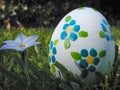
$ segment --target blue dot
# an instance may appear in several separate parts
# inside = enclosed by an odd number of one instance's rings
[[[106,40],[109,41],[110,41],[110,38],[108,34],[106,34]]]
[[[55,47],[53,47],[52,52],[55,56],[56,53],[57,52]]]
[[[51,57],[49,55],[48,58],[49,62],[51,62]]]
[[[96,65],[99,63],[100,59],[97,57],[95,57],[94,60],[93,64]]]
[[[66,31],[63,31],[60,36],[60,37],[63,41],[67,36],[67,35]]]
[[[107,30],[104,24],[101,24],[102,30],[105,32],[107,32]]]
[[[55,62],[55,58],[54,54],[51,58],[51,63],[54,63]]]
[[[93,47],[90,51],[90,55],[94,57],[97,56],[97,52]]]
[[[111,33],[112,33],[112,29],[110,25],[108,26]]]
[[[111,41],[113,41],[113,35],[111,35]]]
[[[63,29],[64,30],[66,30],[69,25],[70,24],[64,24]]]
[[[81,68],[85,68],[88,67],[88,64],[85,59],[82,59],[79,64]]]
[[[103,23],[106,25],[108,25],[108,22],[104,19],[103,18]]]
[[[80,25],[74,25],[74,31],[77,32],[80,30]]]
[[[93,72],[97,69],[92,65],[90,66],[89,66],[88,70],[91,72]]]
[[[82,49],[81,51],[81,55],[84,57],[87,57],[88,55],[88,51],[86,49]]]
[[[75,33],[72,32],[72,34],[71,32],[69,36],[70,40],[75,41],[78,37]]]
[[[53,41],[50,42],[50,47],[48,48],[52,49],[53,45]]]
[[[75,20],[71,20],[69,24],[69,25],[73,25],[77,22]]]

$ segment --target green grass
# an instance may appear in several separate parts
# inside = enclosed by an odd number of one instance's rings
[[[116,45],[120,45],[120,28],[117,28],[113,27],[113,33]]]
[[[32,29],[18,30],[20,29],[14,30],[9,30],[11,31],[1,29],[0,32],[0,45],[1,47],[2,43],[4,40],[15,39],[18,34],[22,32],[23,33],[27,36],[33,35],[35,34],[39,35],[38,41],[42,42],[42,44],[31,47],[27,49],[26,54],[26,58],[28,62],[29,68],[29,73],[30,77],[31,85],[28,90],[79,90],[80,87],[81,89],[82,90],[99,90],[97,89],[104,90],[115,90],[120,88],[120,77],[119,72],[120,74],[120,69],[119,60],[117,59],[115,63],[115,65],[113,69],[108,75],[104,76],[102,74],[98,73],[98,74],[101,78],[101,84],[97,85],[92,85],[92,86],[81,82],[74,77],[71,72],[64,72],[65,74],[65,81],[58,79],[55,78],[51,73],[49,69],[48,56],[48,46],[50,42],[51,34],[52,36],[53,30],[51,29],[36,29],[30,28]],[[14,50],[3,50],[5,51],[0,51],[0,88],[2,88],[5,90],[26,90],[27,86],[27,82],[26,77],[23,70],[23,66],[21,60],[20,53]],[[113,27],[113,32],[116,45],[120,46],[120,28],[117,28]],[[65,68],[59,64],[56,66],[60,67],[60,69],[64,70]],[[118,53],[118,57],[120,57],[120,53]]]

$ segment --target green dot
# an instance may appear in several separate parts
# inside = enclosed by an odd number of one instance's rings
[[[99,57],[101,58],[105,56],[106,54],[106,50],[101,50],[99,53]]]
[[[79,37],[84,37],[82,38],[88,37],[88,33],[84,31],[81,31],[78,33]]]
[[[102,30],[101,32],[100,30],[99,35],[101,38],[105,38],[105,34]]]
[[[65,22],[69,22],[70,21],[72,17],[71,16],[67,16],[65,19]]]
[[[78,8],[78,10],[82,10],[86,8],[85,7],[82,7]]]
[[[81,60],[82,58],[80,54],[81,53],[75,52],[71,52],[71,54],[72,58],[73,58],[77,61]]]

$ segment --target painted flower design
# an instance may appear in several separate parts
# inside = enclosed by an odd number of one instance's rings
[[[64,24],[63,29],[63,31],[60,36],[61,39],[64,40],[67,38],[68,38],[72,41],[74,41],[78,38],[77,31],[78,33],[80,29],[80,25],[77,25],[75,20],[72,20],[68,23]]]
[[[0,49],[0,50],[9,49],[14,49],[18,51],[22,52],[29,47],[33,46],[37,44],[40,44],[42,42],[36,42],[36,41],[38,37],[39,36],[35,35],[27,37],[23,34],[21,34],[23,33],[19,34],[15,40],[7,40],[2,42],[6,45],[3,45]]]
[[[99,34],[101,38],[106,38],[107,41],[113,41],[112,28],[111,27],[105,19],[103,19],[101,24],[102,32],[101,30]]]
[[[100,62],[100,58],[104,57],[106,54],[106,50],[102,50],[98,53],[94,48],[91,48],[89,52],[87,49],[83,49],[79,52],[81,53],[75,52],[71,52],[71,55],[74,60],[77,61],[78,64],[80,68],[82,68],[83,70],[87,70],[86,69],[91,72],[95,72],[96,71],[96,67],[99,63]]]
[[[48,59],[50,63],[50,68],[51,72],[56,72],[56,68],[54,64],[55,64],[57,51],[56,46],[57,45],[59,40],[57,39],[55,40],[50,42],[49,48],[49,52]]]
[[[56,48],[53,41],[51,41],[49,47],[49,54],[48,59],[50,63],[54,63],[56,59],[55,60],[55,56],[57,52]]]
[[[80,67],[84,69],[88,68],[87,69],[91,72],[94,72],[96,69],[95,65],[96,66],[99,62],[100,60],[97,56],[97,51],[93,48],[91,49],[90,50],[88,53],[87,49],[82,49],[80,53],[81,53],[82,58],[79,63]]]
[[[64,45],[65,49],[69,49],[71,45],[70,41],[75,41],[79,38],[77,37],[81,37],[84,38],[88,36],[88,33],[83,30],[80,30],[80,25],[76,24],[76,20],[72,19],[72,17],[71,16],[67,16],[65,19],[65,24],[63,25],[63,29],[60,35],[60,39],[63,40],[64,40]]]

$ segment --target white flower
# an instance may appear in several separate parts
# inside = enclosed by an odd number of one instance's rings
[[[22,52],[27,48],[33,46],[37,44],[40,44],[42,42],[36,42],[36,41],[38,37],[39,36],[35,35],[27,37],[21,33],[22,34],[19,34],[17,38],[14,40],[7,40],[2,42],[6,45],[3,45],[0,49],[0,50],[9,49],[14,49],[18,51]]]

